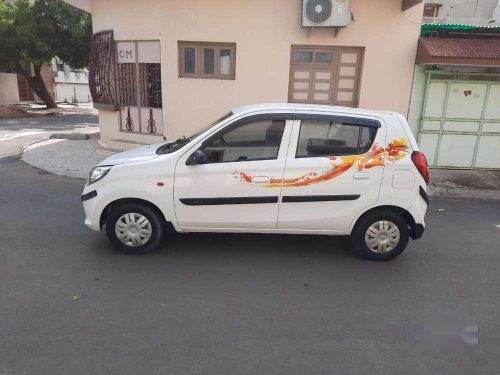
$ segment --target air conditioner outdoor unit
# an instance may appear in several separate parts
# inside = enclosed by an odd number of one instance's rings
[[[351,20],[351,16],[349,10],[349,0],[303,0],[302,25],[304,27],[336,27],[347,26]]]

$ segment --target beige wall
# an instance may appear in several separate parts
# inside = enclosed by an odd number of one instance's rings
[[[0,104],[11,104],[19,102],[19,95],[17,79],[17,75],[9,73],[0,73]]]
[[[161,43],[162,75],[165,135],[169,138],[190,134],[236,106],[264,102],[287,102],[290,60],[290,45],[295,44],[360,46],[366,47],[360,94],[360,108],[394,110],[407,115],[423,3],[403,13],[400,0],[351,0],[351,9],[356,20],[335,37],[332,29],[314,29],[310,35],[301,26],[302,0],[145,0],[139,1],[125,0],[92,0],[92,9],[94,31],[113,29],[115,33],[115,40],[136,40],[159,39]],[[227,81],[178,78],[177,44],[178,40],[221,42],[233,42],[237,44],[236,57],[236,81]],[[101,136],[108,139],[119,138],[124,139],[123,133],[118,133],[118,124],[103,124]]]

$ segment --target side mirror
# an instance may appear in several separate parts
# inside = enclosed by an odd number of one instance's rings
[[[197,149],[188,159],[187,158],[186,165],[198,165],[205,164],[209,159],[208,155],[201,149]]]

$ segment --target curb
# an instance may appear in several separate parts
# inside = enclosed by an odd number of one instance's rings
[[[476,189],[456,188],[451,190],[445,191],[438,191],[442,189],[438,186],[432,185],[428,189],[428,195],[431,197],[459,198],[472,199],[500,200],[500,190],[482,190]]]
[[[71,133],[67,134],[61,133],[56,133],[49,136],[49,139],[73,140],[86,140],[90,139],[90,134],[86,133]]]
[[[24,146],[21,153],[21,159],[26,151],[28,151],[41,147],[60,142],[67,140],[65,139],[50,139],[50,138],[35,143],[28,146]]]
[[[54,175],[83,179],[87,178],[89,171],[104,158],[95,154],[95,146],[96,142],[91,137],[87,138],[70,139],[66,138],[54,138],[44,140],[23,148],[20,160],[29,165]]]

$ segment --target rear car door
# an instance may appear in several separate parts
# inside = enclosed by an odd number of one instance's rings
[[[276,229],[280,191],[281,185],[272,187],[272,181],[283,177],[287,149],[293,122],[293,114],[277,114],[254,115],[240,119],[228,125],[214,135],[192,148],[178,160],[175,173],[174,194],[174,204],[178,226],[186,230],[243,230],[248,229],[265,230]],[[186,165],[187,158],[197,149],[201,149],[209,156],[209,162],[199,165]]]
[[[278,230],[320,231],[334,233],[344,233],[353,219],[360,210],[375,203],[378,198],[384,170],[384,159],[385,129],[379,120],[364,117],[297,114],[294,124],[288,152],[284,178],[282,182],[282,201],[280,207],[278,222]]]

